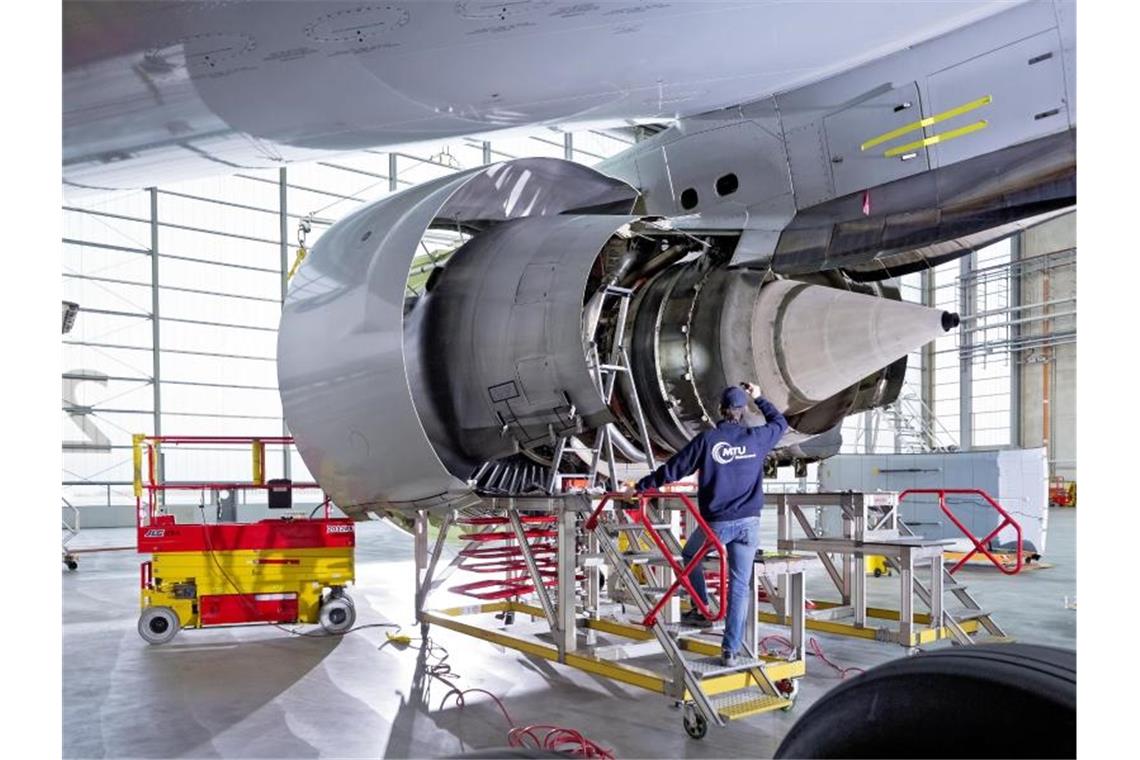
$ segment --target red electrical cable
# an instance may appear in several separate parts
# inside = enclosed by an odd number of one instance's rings
[[[513,728],[508,734],[508,744],[513,747],[526,747],[564,753],[574,757],[604,760],[613,760],[614,756],[606,749],[588,739],[577,730],[553,725],[537,724],[529,726]],[[540,740],[535,731],[547,730],[545,734]]]
[[[825,656],[819,643],[813,636],[808,641],[808,647],[812,654],[836,671],[841,679],[845,678],[850,672],[865,673],[863,669],[856,667],[851,667],[843,668],[833,663]]]
[[[585,758],[589,760],[615,760],[612,752],[586,737],[580,732],[571,728],[545,724],[517,726],[500,698],[488,690],[476,687],[462,689],[446,676],[458,677],[446,662],[449,656],[446,649],[428,639],[417,638],[422,647],[428,647],[428,655],[439,661],[427,666],[425,673],[444,684],[450,689],[440,701],[440,710],[444,707],[450,697],[455,695],[457,707],[462,708],[466,706],[465,694],[482,693],[490,697],[500,709],[509,727],[507,738],[511,747],[528,747],[564,753],[571,757]],[[434,653],[437,649],[443,652],[442,656]],[[547,732],[540,737],[538,733],[543,730]]]
[[[839,673],[841,679],[852,673],[864,673],[863,669],[856,667],[842,667],[830,661],[824,653],[821,646],[816,638],[810,637],[807,643],[809,653]],[[789,640],[779,635],[770,635],[761,639],[759,646],[770,655],[785,656],[794,652],[794,647]],[[778,648],[769,650],[768,641],[774,641]]]

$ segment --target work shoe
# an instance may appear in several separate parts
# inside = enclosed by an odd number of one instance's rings
[[[699,627],[712,627],[713,621],[708,620],[699,610],[693,608],[682,614],[681,619],[682,624]]]
[[[738,662],[737,654],[724,651],[721,656],[721,664],[725,667],[735,667]]]

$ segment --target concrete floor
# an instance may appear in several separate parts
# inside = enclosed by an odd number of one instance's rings
[[[79,571],[63,573],[63,757],[434,757],[505,744],[506,721],[489,697],[475,693],[461,710],[452,699],[439,708],[447,687],[423,678],[417,649],[384,646],[386,628],[368,628],[337,638],[292,636],[269,625],[183,632],[162,648],[147,645],[136,635],[138,558],[132,551],[81,555]],[[449,663],[463,688],[483,688],[499,696],[517,724],[552,723],[577,728],[621,757],[770,757],[787,731],[809,705],[838,682],[835,672],[811,657],[795,710],[754,716],[711,731],[703,741],[688,740],[681,727],[680,714],[664,698],[444,630],[434,630],[432,639],[449,651]],[[1048,567],[1008,578],[993,571],[967,569],[960,575],[1008,633],[1022,641],[1075,648],[1076,613],[1064,604],[1076,596],[1075,510],[1054,510],[1050,516]],[[357,624],[392,622],[404,624],[413,635],[411,538],[384,523],[360,524],[357,537]],[[815,634],[828,658],[842,666],[870,667],[903,654],[898,646]],[[130,529],[85,530],[72,547],[132,544]],[[886,606],[892,598],[892,578],[869,579],[870,603]],[[808,575],[808,597],[826,598],[831,587],[820,569]],[[774,546],[774,516],[771,510],[763,517],[764,547]],[[444,593],[431,606],[449,603]]]

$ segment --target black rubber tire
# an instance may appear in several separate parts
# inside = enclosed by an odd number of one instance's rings
[[[79,563],[75,560],[70,560],[65,563],[69,570],[73,571],[77,569]]]
[[[140,615],[137,628],[141,637],[151,645],[160,645],[171,641],[181,628],[180,621],[177,615],[171,608],[164,606],[154,606],[145,608]]]
[[[343,634],[350,630],[356,621],[356,612],[353,604],[343,598],[330,598],[321,605],[319,613],[319,622],[323,629],[330,634]]]
[[[701,740],[707,735],[708,727],[707,721],[699,714],[694,714],[692,721],[686,716],[683,720],[683,725],[687,735],[695,740]]]
[[[778,758],[1071,758],[1076,756],[1076,655],[1075,651],[1029,644],[997,644],[972,646],[919,654],[887,663],[840,684],[813,704],[785,737],[774,757]]]

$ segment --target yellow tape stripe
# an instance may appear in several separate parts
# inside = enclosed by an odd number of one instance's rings
[[[883,157],[890,158],[908,152],[946,141],[983,129],[988,126],[988,121],[983,120],[962,127],[899,146],[885,151]]]
[[[908,124],[873,138],[861,144],[860,150],[863,151],[889,141],[904,134],[933,125],[984,106],[992,102],[992,96],[988,95],[932,116]]]

